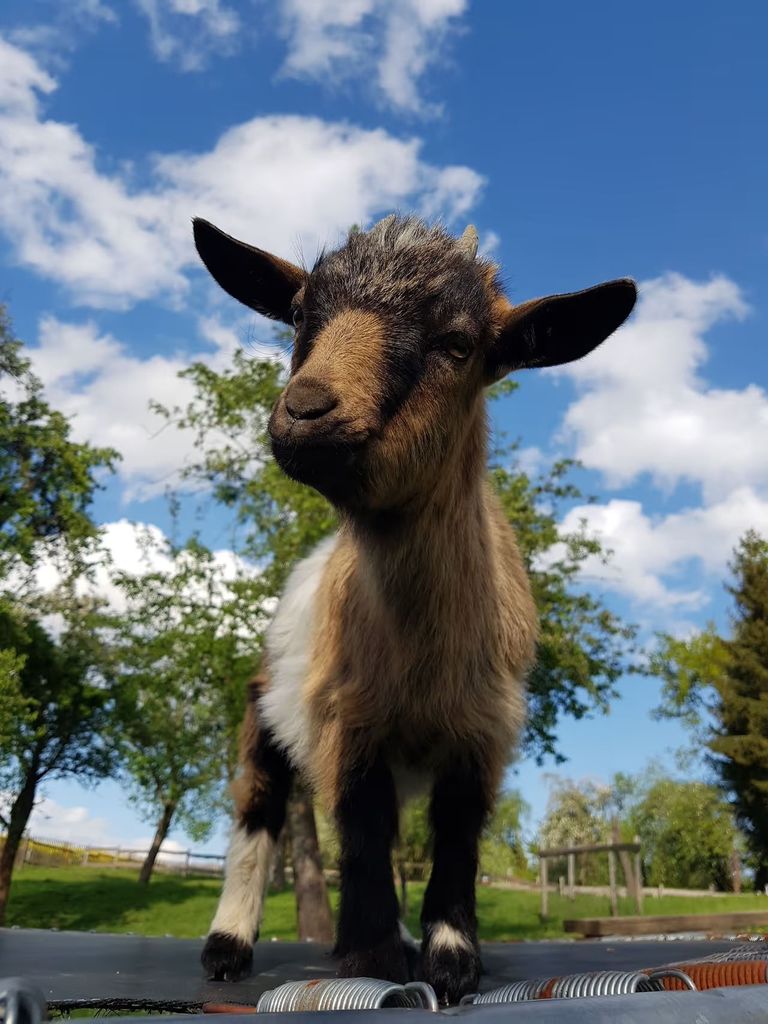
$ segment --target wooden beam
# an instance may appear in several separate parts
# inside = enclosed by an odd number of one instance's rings
[[[650,915],[639,917],[613,917],[564,920],[564,931],[574,933],[579,933],[587,937],[599,937],[613,935],[629,935],[670,934],[680,932],[730,933],[752,927],[768,926],[768,908],[764,911],[724,913],[720,914]]]
[[[542,858],[565,857],[571,854],[596,853],[606,852],[613,850],[617,852],[624,851],[631,853],[639,853],[641,848],[639,843],[621,843],[611,844],[601,844],[585,845],[557,848],[543,849],[535,851],[536,855]]]

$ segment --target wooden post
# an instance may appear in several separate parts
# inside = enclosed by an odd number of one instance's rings
[[[558,878],[558,895],[562,898],[565,892],[565,885],[566,883],[565,876],[560,875]]]
[[[83,849],[83,853],[81,861],[82,866],[86,866],[88,864],[89,856],[89,847],[85,846]]]
[[[568,890],[569,898],[571,901],[575,900],[575,854],[572,853],[568,855],[567,867],[568,873]]]
[[[541,918],[545,920],[548,916],[548,872],[547,857],[540,858],[541,897]]]
[[[741,893],[742,884],[741,879],[741,865],[740,856],[738,850],[734,849],[731,854],[730,861],[730,871],[731,875],[733,892],[737,894]]]
[[[616,883],[616,871],[615,852],[611,848],[608,852],[609,862],[609,873],[610,901],[611,915],[615,917],[618,916],[618,903]]]
[[[640,916],[643,912],[643,890],[642,867],[641,856],[638,851],[635,855],[635,898],[637,912]],[[638,836],[634,841],[639,842]]]
[[[185,862],[183,872],[184,877],[188,877],[189,873],[190,861],[191,855],[191,851],[186,851]]]
[[[120,847],[116,847],[115,853],[113,861],[113,866],[117,867],[119,863],[120,851]]]

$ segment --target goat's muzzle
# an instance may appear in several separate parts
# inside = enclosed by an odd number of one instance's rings
[[[313,487],[335,503],[345,505],[353,502],[360,491],[364,450],[371,433],[370,429],[347,417],[333,392],[326,388],[297,380],[289,385],[276,404],[268,425],[273,455],[283,471],[298,481]]]

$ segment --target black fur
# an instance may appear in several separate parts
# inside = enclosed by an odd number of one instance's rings
[[[397,835],[398,811],[394,783],[390,770],[380,757],[371,764],[349,769],[336,809],[341,845],[340,872],[341,898],[335,955],[339,959],[338,974],[343,977],[376,977],[403,983],[408,980],[408,966],[398,927],[398,907],[391,861],[391,851]]]
[[[452,236],[413,217],[391,217],[368,232],[352,232],[343,248],[325,255],[313,269],[307,281],[303,302],[305,321],[297,334],[294,373],[307,356],[313,335],[345,308],[368,310],[380,316],[386,325],[386,364],[381,408],[385,420],[392,417],[408,396],[424,372],[428,355],[453,318],[460,314],[471,324],[475,341],[487,341],[491,314],[486,278],[489,266],[483,260],[468,260]]]
[[[424,979],[432,984],[441,1000],[454,1003],[468,992],[476,990],[482,968],[479,950],[475,904],[475,885],[478,866],[478,842],[493,802],[493,793],[489,792],[480,765],[468,758],[446,769],[438,778],[434,787],[430,807],[430,822],[433,834],[433,869],[424,899],[421,917],[423,934],[422,971]],[[443,922],[460,933],[464,941],[454,949],[435,945],[432,941],[433,930]]]
[[[293,776],[293,770],[284,752],[276,745],[270,732],[264,729],[260,729],[253,747],[248,751],[248,755],[256,771],[262,773],[266,781],[263,791],[255,796],[247,807],[240,809],[240,823],[250,834],[265,828],[276,843],[285,822],[287,803]]]
[[[233,936],[220,932],[213,932],[208,935],[201,956],[201,962],[209,979],[220,981],[235,981],[250,973],[252,967],[253,953],[252,946]]]

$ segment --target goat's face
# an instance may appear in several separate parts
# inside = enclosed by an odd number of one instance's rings
[[[593,349],[624,321],[633,307],[637,291],[630,280],[615,281],[582,292],[536,300],[513,308],[502,295],[494,265],[476,257],[477,236],[470,227],[459,240],[414,218],[388,217],[367,233],[352,233],[342,248],[320,258],[310,272],[229,237],[205,221],[195,221],[195,240],[201,257],[218,283],[237,299],[264,314],[295,326],[295,336],[289,381],[271,416],[269,430],[276,459],[289,475],[316,488],[340,506],[355,509],[394,509],[432,490],[482,415],[480,397],[483,386],[520,367],[557,365],[578,358]]]

